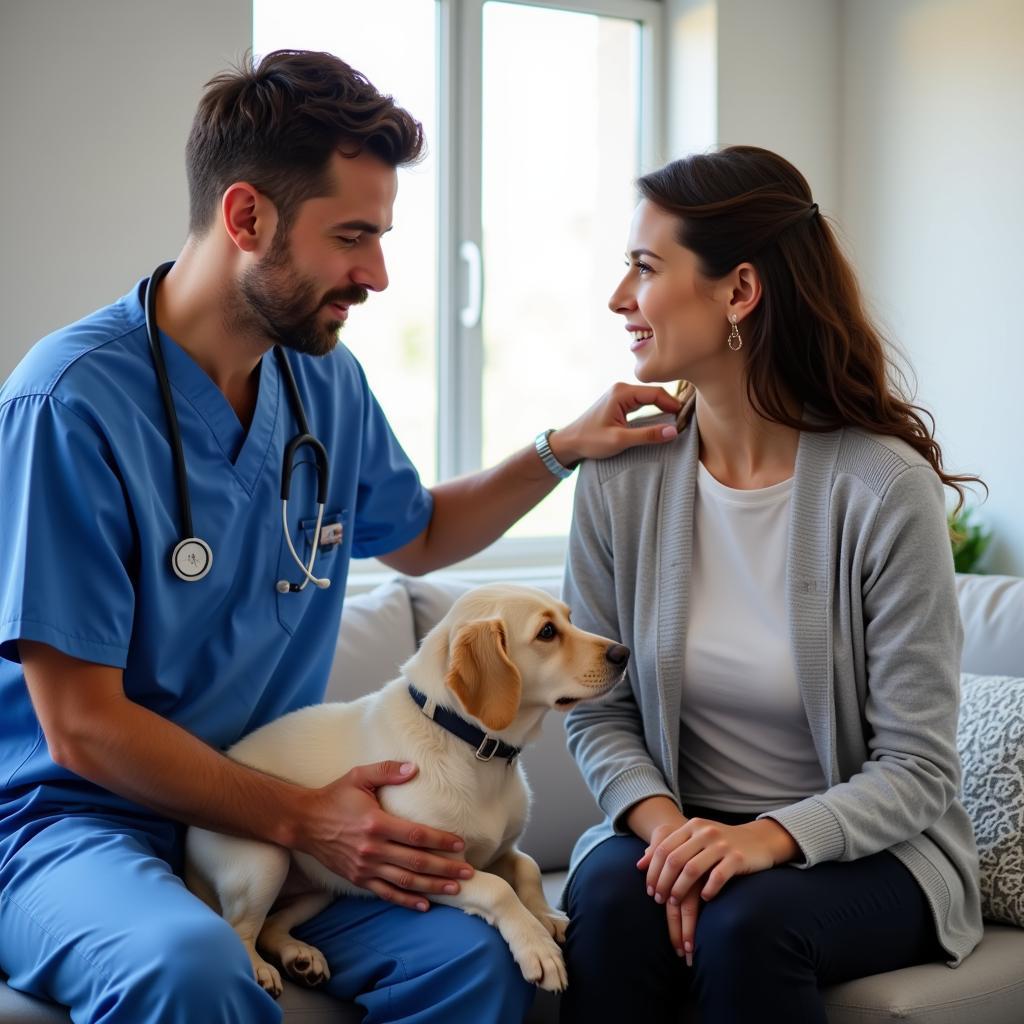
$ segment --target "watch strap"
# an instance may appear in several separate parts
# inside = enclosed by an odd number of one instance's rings
[[[552,428],[538,434],[535,440],[535,450],[548,470],[559,480],[567,478],[572,475],[573,470],[561,464],[552,452],[549,442],[549,435],[553,432]]]

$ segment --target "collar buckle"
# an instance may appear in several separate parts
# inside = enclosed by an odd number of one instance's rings
[[[491,761],[497,752],[500,745],[501,741],[495,737],[485,735],[475,753],[476,758],[481,761],[486,762]],[[488,747],[490,743],[489,749],[484,749]]]
[[[489,762],[498,754],[506,761],[507,767],[511,768],[521,752],[520,748],[510,746],[498,738],[488,735],[476,726],[468,722],[444,706],[437,705],[435,700],[428,697],[410,683],[408,690],[415,703],[420,707],[424,714],[442,728],[471,745],[478,744],[474,752],[476,759],[484,763]]]

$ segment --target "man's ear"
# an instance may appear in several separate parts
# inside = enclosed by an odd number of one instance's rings
[[[467,712],[481,722],[491,731],[499,731],[509,726],[518,712],[522,688],[521,675],[508,656],[505,626],[499,618],[475,621],[462,626],[455,634],[450,647],[448,666],[445,681]]]
[[[252,253],[268,249],[273,240],[277,224],[277,210],[273,203],[255,187],[245,182],[236,182],[227,188],[222,197],[222,218],[225,231],[237,248],[243,252]]]

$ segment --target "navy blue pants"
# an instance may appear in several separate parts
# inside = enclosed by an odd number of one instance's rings
[[[675,1024],[687,999],[696,1004],[702,1024],[743,1024],[770,1019],[795,1024],[825,1024],[827,1017],[819,987],[943,958],[925,896],[907,869],[887,851],[852,862],[827,862],[802,870],[787,866],[731,879],[716,897],[699,908],[692,970],[670,945],[664,907],[647,896],[645,874],[635,867],[645,848],[643,840],[632,836],[611,838],[592,851],[574,873],[567,896],[570,925],[565,943],[570,985],[562,1000],[561,1024],[633,1019],[648,1024]],[[700,815],[731,824],[750,819],[709,811]]]

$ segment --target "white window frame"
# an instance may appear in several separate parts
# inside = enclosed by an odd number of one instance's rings
[[[438,5],[438,210],[438,262],[439,274],[437,388],[439,410],[437,448],[438,480],[445,480],[481,469],[483,442],[483,336],[479,311],[486,282],[486,266],[474,282],[470,262],[482,252],[482,110],[481,99],[483,14],[484,0],[439,0]],[[646,171],[665,163],[667,71],[665,5],[659,0],[501,0],[510,3],[627,19],[640,24],[640,103],[639,166]],[[566,550],[566,537],[504,538],[451,570],[466,578],[546,579],[560,576]],[[375,559],[353,562],[350,571],[350,590],[365,590],[394,574]],[[476,305],[477,317],[462,317]],[[538,424],[538,430],[553,424]]]

